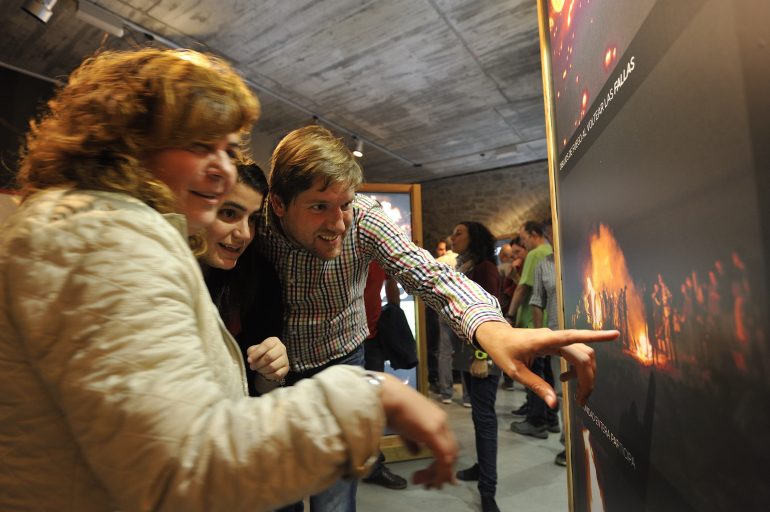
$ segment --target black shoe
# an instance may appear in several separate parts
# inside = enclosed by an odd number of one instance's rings
[[[382,465],[380,470],[374,475],[363,479],[363,482],[379,485],[389,489],[399,490],[407,488],[407,481],[402,477],[391,472],[387,466]]]
[[[519,434],[532,436],[537,438],[544,439],[548,439],[548,432],[545,425],[537,426],[526,420],[519,422],[512,422],[510,426],[511,431]]]
[[[525,402],[524,404],[517,409],[512,411],[513,416],[514,415],[521,416],[526,416],[529,412],[530,408],[529,406],[529,402]]]
[[[457,479],[463,481],[479,481],[479,468],[478,464],[474,464],[474,465],[468,468],[458,471],[456,474]]]
[[[481,508],[482,512],[500,512],[500,510],[496,503],[495,499],[493,495],[481,494]]]
[[[552,433],[560,433],[561,431],[558,419],[557,419],[553,422],[548,422],[546,426],[547,430]]]
[[[557,465],[561,466],[565,466],[567,465],[566,456],[566,450],[562,451],[556,455],[554,463]]]

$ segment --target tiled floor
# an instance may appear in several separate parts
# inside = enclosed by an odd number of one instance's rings
[[[559,442],[560,434],[550,434],[548,439],[542,440],[515,434],[508,429],[511,421],[523,419],[512,415],[511,410],[524,403],[524,393],[517,383],[515,391],[498,390],[497,407],[499,424],[498,477],[497,503],[502,511],[520,511],[547,512],[568,510],[567,497],[566,468],[554,465],[554,457],[562,448]],[[475,482],[461,482],[459,486],[430,491],[411,485],[405,490],[396,491],[369,484],[359,484],[357,508],[359,512],[394,512],[421,511],[460,512],[480,510],[480,501]],[[462,407],[458,401],[450,405],[441,404],[449,413],[451,424],[461,446],[459,469],[471,465],[475,459],[473,428],[469,410]],[[409,479],[413,472],[427,464],[426,459],[390,464],[391,470]]]

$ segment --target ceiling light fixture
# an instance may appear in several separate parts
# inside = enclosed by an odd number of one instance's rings
[[[47,23],[53,13],[53,8],[57,2],[57,0],[26,0],[22,6],[22,9],[31,15],[36,19],[43,23]]]
[[[108,11],[90,2],[83,0],[78,0],[78,8],[76,12],[76,17],[119,38],[123,37],[124,33],[124,20]]]
[[[355,157],[359,158],[363,157],[363,140],[354,135],[352,139],[356,142],[356,146],[352,153]]]

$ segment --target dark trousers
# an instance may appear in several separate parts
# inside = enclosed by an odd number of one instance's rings
[[[426,331],[426,337],[428,380],[430,384],[437,385],[439,381],[438,360],[440,331],[438,314],[430,307],[425,307]]]
[[[364,368],[371,371],[384,372],[384,353],[380,340],[376,337],[366,339],[363,344],[364,350]],[[381,451],[368,477],[375,477],[383,471],[385,457]]]
[[[532,425],[539,426],[546,424],[558,424],[558,416],[556,411],[549,408],[545,402],[538,396],[531,391],[527,389],[527,398],[530,404],[529,411],[527,415],[527,419]],[[531,368],[531,371],[542,378],[553,388],[555,381],[551,364],[551,356],[536,357]]]
[[[491,375],[483,379],[472,377],[469,372],[463,372],[465,381],[468,385],[470,398],[472,419],[474,426],[476,449],[479,468],[479,474],[478,489],[481,494],[494,496],[496,492],[497,480],[497,466],[498,422],[495,407],[497,389],[500,377],[499,375]]]
[[[380,340],[376,337],[366,339],[363,344],[364,350],[364,368],[371,371],[384,372],[384,366],[385,358],[383,349]]]

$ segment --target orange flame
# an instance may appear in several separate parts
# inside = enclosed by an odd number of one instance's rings
[[[627,341],[625,350],[645,365],[654,364],[652,348],[649,341],[643,300],[628,270],[624,254],[620,248],[609,227],[600,223],[598,230],[591,234],[589,241],[590,258],[585,271],[586,290],[584,295],[586,307],[590,309],[590,324],[597,329],[604,328],[609,319],[604,316],[608,313],[602,311],[602,296],[614,297],[616,302],[620,294],[625,295],[625,315],[622,326],[617,318],[614,322],[621,331],[626,331]]]

